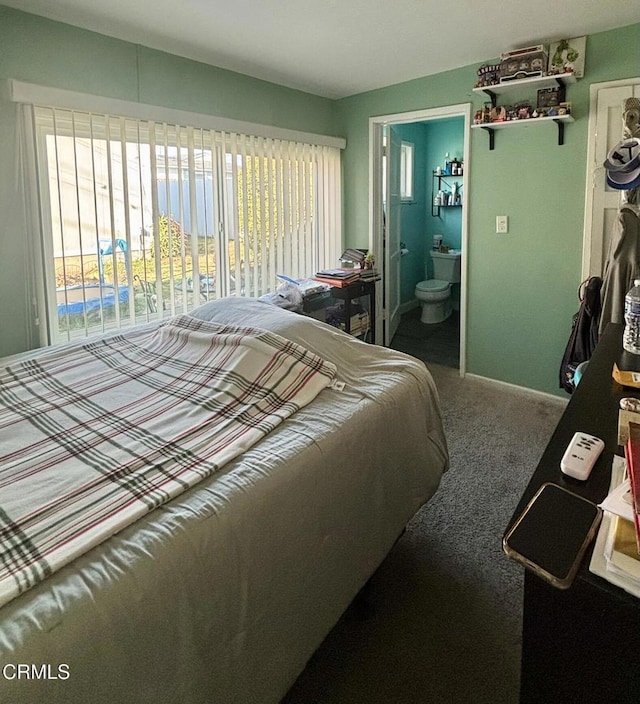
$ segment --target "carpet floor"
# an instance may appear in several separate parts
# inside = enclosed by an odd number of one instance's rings
[[[451,463],[434,498],[415,515],[406,530],[367,585],[361,598],[356,599],[314,655],[281,704],[514,704],[518,701],[522,603],[522,570],[502,553],[500,538],[563,410],[564,402],[467,377],[461,379],[456,369],[427,362],[439,390]]]

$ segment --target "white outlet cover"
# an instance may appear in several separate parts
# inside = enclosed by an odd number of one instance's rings
[[[500,234],[504,234],[508,233],[508,216],[504,215],[502,216],[496,216],[496,233]]]

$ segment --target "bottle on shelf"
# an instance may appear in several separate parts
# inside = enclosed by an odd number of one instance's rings
[[[624,316],[625,320],[625,326],[623,336],[623,349],[634,354],[640,354],[640,279],[634,279],[634,285],[625,296]]]
[[[443,174],[445,175],[449,175],[450,173],[450,156],[449,151],[445,153],[444,161],[444,165]]]

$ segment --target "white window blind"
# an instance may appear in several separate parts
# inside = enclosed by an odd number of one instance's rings
[[[341,249],[341,207],[340,152],[337,147],[241,133],[60,108],[36,106],[33,111],[42,242],[42,294],[47,310],[49,342],[56,342],[186,312],[206,301],[230,295],[257,297],[278,287],[277,273],[300,279],[314,274],[317,269],[335,265]]]

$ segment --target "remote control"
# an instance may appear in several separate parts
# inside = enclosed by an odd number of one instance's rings
[[[587,480],[599,456],[604,448],[604,442],[600,439],[594,436],[580,432],[575,433],[564,454],[560,464],[561,470],[564,474],[583,481]]]

